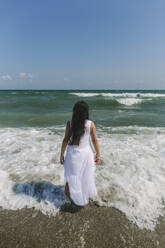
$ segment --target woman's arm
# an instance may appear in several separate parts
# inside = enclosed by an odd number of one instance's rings
[[[90,132],[92,142],[96,152],[95,160],[96,164],[99,163],[100,159],[100,150],[98,141],[96,135],[96,129],[94,124],[92,121],[91,125]]]
[[[68,120],[65,131],[65,135],[62,142],[61,150],[60,159],[60,163],[63,164],[64,160],[64,156],[65,150],[67,146],[70,136],[70,124]]]

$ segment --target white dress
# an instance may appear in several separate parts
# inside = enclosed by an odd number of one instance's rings
[[[68,145],[66,154],[63,165],[64,165],[64,176],[69,186],[70,196],[76,205],[82,206],[87,204],[89,198],[94,198],[97,194],[97,190],[95,184],[95,180],[94,175],[95,169],[94,156],[91,145],[90,138],[90,131],[91,121],[87,120],[85,124],[85,133],[81,136],[80,140],[79,145]]]

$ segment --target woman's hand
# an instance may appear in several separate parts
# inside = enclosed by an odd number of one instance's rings
[[[94,159],[95,164],[98,164],[100,161],[100,157],[96,155]]]
[[[63,164],[64,162],[64,155],[61,155],[60,158],[60,163]]]

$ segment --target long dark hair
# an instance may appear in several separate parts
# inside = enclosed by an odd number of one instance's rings
[[[88,120],[89,118],[89,111],[88,104],[86,102],[82,101],[79,101],[74,105],[73,110],[71,126],[71,130],[70,128],[71,133],[70,136],[71,136],[70,141],[70,145],[79,145],[80,139],[83,134],[84,134],[85,130],[85,120]]]

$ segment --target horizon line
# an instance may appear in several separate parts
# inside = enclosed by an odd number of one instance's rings
[[[19,91],[23,91],[27,90],[28,91],[43,91],[41,90],[47,91],[45,90],[50,91],[54,91],[52,90],[57,91],[102,91],[100,90],[109,91],[128,91],[126,90],[131,91],[156,91],[154,90],[160,91],[164,91],[165,89],[50,89],[42,88],[40,89],[0,89],[0,91],[8,91],[12,90]]]

